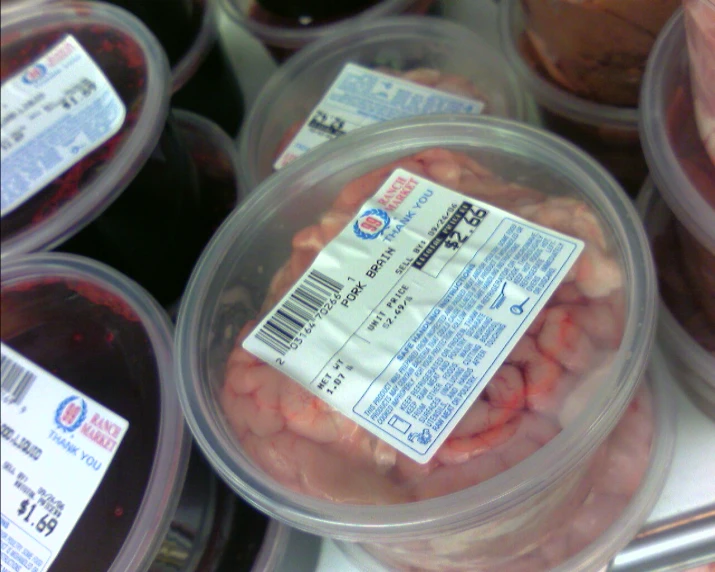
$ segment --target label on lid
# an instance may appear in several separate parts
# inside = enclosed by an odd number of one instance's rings
[[[0,216],[5,216],[118,132],[127,114],[124,104],[102,71],[73,36],[68,35],[45,55],[2,84],[1,90],[0,117],[0,208]]]
[[[445,113],[480,114],[485,106],[483,102],[438,90],[351,63],[347,63],[291,142],[274,164],[274,168],[279,170],[306,152],[341,135],[361,127],[388,120],[419,115]]]
[[[364,204],[347,227],[323,249],[309,269],[245,340],[242,347],[297,381],[352,420],[419,463],[427,463],[490,380],[569,271],[583,249],[584,242],[525,220],[488,204],[460,194],[398,168],[371,199]]]
[[[35,572],[47,570],[58,554],[98,488],[128,429],[127,421],[55,377],[6,345],[2,343],[0,371],[2,397],[1,406],[1,505],[2,569]]]

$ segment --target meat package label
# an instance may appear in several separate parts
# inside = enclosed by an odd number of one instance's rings
[[[0,372],[2,391],[1,505],[2,569],[41,572],[48,570],[97,490],[128,429],[128,422],[49,373],[6,345],[2,343]]]
[[[114,135],[123,124],[126,113],[125,106],[102,71],[73,36],[67,36],[46,54],[5,82],[1,87],[0,140],[0,179],[0,215],[5,216]]]
[[[399,168],[392,174],[378,192],[359,209],[357,217],[323,249],[309,269],[243,343],[244,348],[297,381],[358,424],[419,463],[427,463],[490,380],[574,264],[583,249],[584,242],[514,216],[508,212],[450,190]]]
[[[347,63],[296,135],[274,163],[274,168],[279,170],[313,148],[355,129],[383,121],[419,115],[455,113],[464,114],[480,114],[485,106],[483,102],[438,90],[351,63]]]

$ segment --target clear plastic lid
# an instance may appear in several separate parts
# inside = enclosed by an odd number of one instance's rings
[[[526,87],[531,91],[538,104],[558,115],[580,122],[603,128],[630,130],[637,131],[638,121],[638,110],[634,108],[613,106],[589,101],[576,96],[557,86],[540,75],[526,58],[522,48],[521,36],[525,28],[525,19],[521,0],[502,0],[500,4],[499,21],[501,44],[508,61]]]
[[[526,113],[526,102],[507,63],[500,53],[469,30],[455,23],[436,18],[403,16],[355,25],[349,30],[333,34],[307,47],[287,61],[266,84],[258,96],[240,136],[239,153],[242,177],[246,188],[251,190],[273,172],[273,165],[281,150],[305,121],[348,62],[374,69],[389,69],[403,74],[414,70],[414,74],[405,76],[421,84],[420,74],[438,83],[428,86],[440,89],[439,79],[431,78],[431,69],[444,75],[445,90],[458,88],[485,103],[484,114],[523,120]]]
[[[2,219],[2,257],[28,252],[53,248],[82,229],[106,209],[133,179],[153,150],[164,127],[169,105],[169,66],[163,50],[156,39],[140,21],[123,9],[100,3],[59,2],[49,4],[41,10],[28,6],[4,14],[2,21],[2,53],[3,81],[42,55],[65,35],[72,34],[102,70],[128,110],[123,125],[115,135]]]
[[[709,415],[713,416],[715,409],[715,351],[709,351],[680,323],[685,316],[676,316],[676,312],[681,315],[684,311],[680,307],[669,308],[665,301],[665,288],[661,285],[661,302],[659,310],[659,318],[658,337],[666,355],[670,359],[672,368],[677,380],[700,396],[694,401],[702,409],[707,409]],[[668,206],[661,197],[651,180],[647,180],[638,198],[638,209],[642,213],[646,231],[654,242],[667,226],[673,215]],[[705,319],[703,312],[692,307],[693,301],[698,297],[694,294],[682,293],[679,297],[672,295],[668,296],[672,302],[677,301],[687,306],[690,313],[699,320]],[[670,280],[677,280],[687,286],[688,282],[686,276],[672,277],[672,273],[679,269],[670,267],[667,258],[663,263],[669,266],[663,270]],[[715,334],[704,327],[699,329],[698,334],[709,339],[712,345]],[[670,236],[664,236],[669,247],[677,239]],[[658,264],[659,257],[656,251],[655,257]],[[680,257],[686,256],[681,253]]]
[[[72,545],[75,551],[66,555],[62,569],[71,569],[81,553],[90,559],[106,550],[103,560],[111,571],[139,570],[148,567],[163,541],[175,511],[183,485],[190,452],[190,439],[179,406],[172,360],[172,327],[165,313],[153,299],[135,283],[105,265],[81,257],[55,253],[22,255],[2,263],[2,341],[46,369],[58,370],[56,375],[129,421],[129,429],[102,483],[60,554],[60,560]],[[102,536],[110,528],[107,513],[113,514],[124,535],[109,539]],[[136,506],[118,503],[129,498],[135,499]]]
[[[698,132],[694,117],[683,10],[679,9],[662,31],[654,47],[648,62],[641,92],[640,119],[641,139],[654,183],[677,218],[706,249],[715,255],[715,165],[710,161]]]
[[[619,420],[644,371],[654,334],[656,286],[648,242],[636,212],[616,182],[594,161],[565,141],[536,129],[505,120],[481,116],[431,116],[368,126],[319,148],[267,179],[223,225],[198,262],[180,308],[175,351],[181,401],[192,433],[219,474],[235,490],[267,514],[309,532],[352,540],[428,538],[433,534],[503,521],[520,522],[559,502],[557,497],[570,488],[563,483],[589,456]],[[275,301],[272,281],[279,270],[285,279],[294,235],[309,225],[333,219],[322,217],[347,183],[358,180],[348,188],[372,194],[400,160],[403,168],[419,170],[434,158],[435,172],[446,173],[438,158],[451,157],[471,173],[492,170],[482,191],[494,184],[500,190],[484,200],[526,213],[531,205],[572,205],[590,221],[573,225],[570,233],[597,231],[586,241],[597,240],[613,262],[605,264],[614,272],[581,275],[589,290],[603,278],[610,286],[594,295],[613,293],[622,319],[616,317],[616,341],[602,370],[575,376],[583,381],[572,410],[559,421],[564,428],[543,447],[498,476],[449,494],[425,493],[426,500],[374,506],[350,504],[319,497],[320,488],[310,494],[277,481],[254,461],[233,432],[247,417],[226,416],[222,404],[227,361],[244,326]],[[563,222],[581,220],[567,209]],[[372,482],[373,472],[367,472],[366,482]],[[320,451],[333,450],[326,444]]]
[[[400,13],[410,7],[414,0],[381,0],[351,16],[347,16],[332,22],[305,26],[297,20],[292,26],[285,23],[280,17],[275,18],[276,24],[269,23],[270,13],[260,16],[263,11],[256,0],[223,0],[224,9],[232,18],[262,41],[270,46],[292,49],[299,49],[331,32],[342,33],[347,31],[356,23],[371,20]]]

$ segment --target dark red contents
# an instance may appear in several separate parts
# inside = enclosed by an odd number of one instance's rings
[[[102,176],[103,169],[115,155],[135,126],[144,101],[145,93],[146,68],[143,53],[138,45],[128,36],[106,26],[64,23],[61,28],[51,28],[27,37],[2,38],[2,81],[13,75],[46,53],[67,34],[72,34],[101,68],[117,92],[127,108],[126,119],[118,133],[8,215],[3,217],[0,233],[3,242],[20,232],[54,214],[80,191]]]
[[[158,373],[150,341],[140,322],[114,312],[112,308],[126,306],[114,296],[91,285],[44,280],[15,286],[3,287],[1,296],[2,318],[2,341],[75,388],[129,421],[129,428],[102,482],[49,572],[71,572],[108,569],[119,551],[137,515],[149,477],[157,445],[160,404]],[[108,302],[98,305],[78,292],[94,292],[92,298]],[[113,341],[107,341],[109,332]]]

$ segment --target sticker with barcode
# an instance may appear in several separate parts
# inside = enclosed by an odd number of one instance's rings
[[[1,502],[2,570],[44,572],[56,557],[99,486],[128,429],[127,421],[49,373],[2,342],[0,375],[1,383]]]
[[[44,55],[2,84],[0,110],[0,216],[5,216],[30,198],[52,181],[117,133],[124,121],[126,113],[125,105],[102,71],[72,35],[68,35]]]
[[[355,129],[388,120],[421,115],[453,113],[466,114],[480,114],[484,108],[484,102],[443,91],[383,73],[352,63],[347,63],[290,143],[274,163],[274,169],[279,170],[313,148]]]
[[[309,269],[265,317],[242,344],[244,348],[298,382],[350,418],[417,462],[427,463],[489,381],[569,271],[585,246],[582,241],[530,222],[491,205],[460,194],[398,168],[339,235],[324,248]]]

